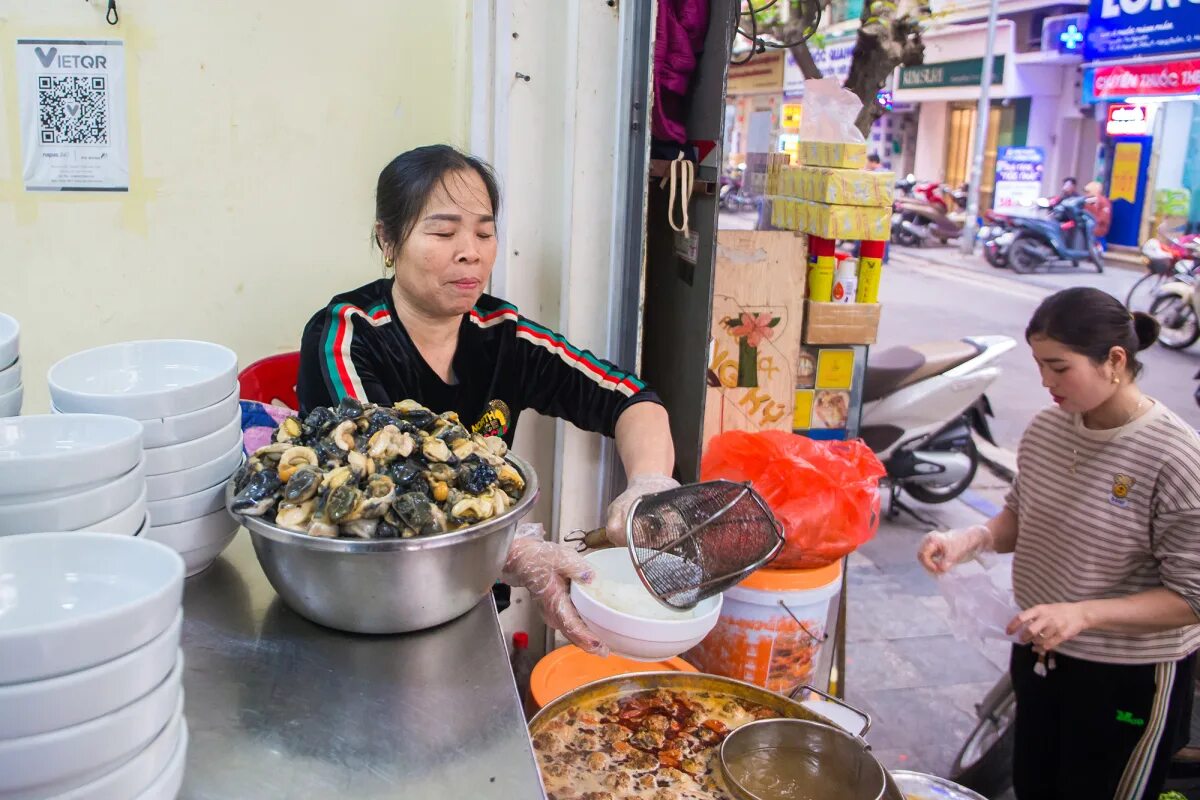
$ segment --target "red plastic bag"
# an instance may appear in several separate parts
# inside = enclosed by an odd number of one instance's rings
[[[840,559],[874,536],[880,517],[879,479],[886,474],[882,463],[861,440],[845,442],[817,441],[788,432],[775,430],[758,432],[728,431],[709,441],[701,466],[701,480],[724,479],[741,482],[750,481],[784,526],[786,542],[779,555],[768,565],[773,568],[806,569],[822,567]]]

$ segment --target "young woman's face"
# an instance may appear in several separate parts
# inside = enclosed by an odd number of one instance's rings
[[[1086,413],[1098,407],[1110,398],[1120,386],[1112,380],[1124,372],[1123,363],[1114,363],[1114,359],[1121,362],[1118,353],[1110,354],[1110,359],[1099,366],[1087,357],[1071,350],[1061,343],[1044,336],[1038,335],[1030,338],[1030,344],[1041,374],[1043,386],[1048,389],[1054,402],[1066,411],[1074,413]]]
[[[483,180],[473,169],[448,173],[429,198],[410,235],[397,252],[389,250],[395,262],[395,283],[400,293],[420,311],[435,317],[459,316],[470,311],[482,294],[494,265],[497,252],[496,227],[493,209]]]

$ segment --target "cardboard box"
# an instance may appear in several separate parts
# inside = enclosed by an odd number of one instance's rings
[[[833,344],[872,344],[876,343],[881,311],[881,304],[849,303],[831,303],[806,301],[803,343],[816,345]]]
[[[798,163],[807,165],[854,169],[864,168],[866,164],[867,148],[865,143],[840,143],[834,142],[800,141],[798,145]]]
[[[718,232],[716,261],[713,278],[712,345],[707,381],[703,435],[704,442],[725,430],[793,430],[795,386],[802,334],[807,263],[806,238],[791,231],[748,231],[722,230]]]
[[[802,166],[783,168],[782,194],[821,203],[875,207],[891,207],[894,199],[894,173],[889,172],[830,168],[826,167]]]
[[[784,217],[790,228],[827,239],[869,240],[886,241],[890,236],[893,208],[825,204],[806,200],[784,198],[786,205]]]

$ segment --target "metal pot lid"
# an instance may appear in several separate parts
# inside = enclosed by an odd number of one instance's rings
[[[895,783],[906,800],[988,800],[985,797],[949,780],[928,774],[904,770],[894,770],[890,773]]]

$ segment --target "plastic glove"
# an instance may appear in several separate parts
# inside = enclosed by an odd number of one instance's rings
[[[626,490],[609,505],[606,520],[606,536],[613,545],[624,547],[627,543],[626,523],[629,511],[635,500],[643,496],[679,487],[679,483],[667,475],[655,473],[634,475],[630,478]]]
[[[982,552],[994,549],[994,540],[991,532],[985,525],[975,525],[967,528],[948,531],[934,531],[927,534],[921,541],[918,552],[918,560],[929,571],[934,574],[943,574],[956,565],[971,560]]]
[[[573,643],[589,653],[601,656],[608,655],[608,648],[594,634],[579,615],[570,598],[570,582],[575,579],[587,584],[594,578],[594,573],[586,561],[570,546],[544,540],[544,528],[539,524],[524,524],[519,526],[508,553],[502,576],[506,583],[527,589],[538,603],[545,621],[551,627],[560,631]]]

